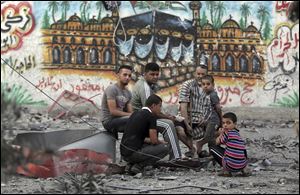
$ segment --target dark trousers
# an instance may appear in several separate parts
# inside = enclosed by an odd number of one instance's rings
[[[210,151],[212,155],[218,164],[222,167],[222,160],[224,156],[225,150],[224,148],[218,145],[212,145],[214,146],[210,146]]]
[[[130,163],[134,164],[138,164],[143,167],[148,165],[152,165],[159,160],[163,159],[169,152],[169,146],[166,144],[160,144],[156,145],[144,144],[140,150],[133,152],[130,156],[126,156],[128,157],[123,156],[124,160]]]
[[[224,156],[225,150],[224,148],[218,145],[214,145],[210,147],[210,151],[214,158],[218,163],[221,167],[222,165],[222,160]],[[248,158],[247,156],[247,152],[245,149],[244,151],[246,158]]]
[[[216,137],[215,135],[216,131],[219,126],[219,124],[215,122],[208,122],[207,126],[206,124],[205,133],[203,139],[208,143],[208,147],[210,148],[215,145],[215,141]]]

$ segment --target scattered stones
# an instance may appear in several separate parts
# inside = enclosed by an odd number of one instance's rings
[[[143,177],[142,173],[138,173],[132,177],[136,178],[134,179],[141,179]]]
[[[283,178],[279,178],[281,179],[278,179],[277,183],[279,183],[281,185],[285,185],[287,183],[287,179]]]
[[[209,184],[209,187],[217,187],[218,185],[218,183],[217,182],[213,182]]]
[[[173,176],[168,176],[164,177],[158,177],[158,180],[175,180],[179,177]]]

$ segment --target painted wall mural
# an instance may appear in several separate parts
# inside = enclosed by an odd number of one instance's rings
[[[221,100],[222,106],[235,107],[243,106],[264,107],[299,107],[299,3],[295,1],[240,2],[230,1],[95,1],[1,1],[1,85],[15,89],[18,85],[29,94],[27,100],[48,109],[54,102],[42,93],[48,94],[52,99],[56,99],[63,94],[71,93],[93,101],[95,105],[100,106],[103,93],[106,87],[115,81],[115,70],[121,65],[128,65],[134,67],[134,73],[129,88],[133,85],[143,73],[143,67],[149,62],[153,61],[159,64],[161,71],[159,82],[161,89],[159,93],[163,98],[165,105],[178,106],[178,89],[183,82],[192,78],[196,65],[203,64],[207,66],[210,74],[214,76],[216,83],[215,88]]]
[[[22,44],[23,40],[23,36],[30,34],[33,29],[34,25],[34,18],[32,14],[32,10],[31,5],[27,2],[23,2],[16,5],[12,4],[8,5],[10,6],[5,6],[2,10],[2,3],[1,6],[1,54],[2,54],[12,49],[16,50],[20,48]]]

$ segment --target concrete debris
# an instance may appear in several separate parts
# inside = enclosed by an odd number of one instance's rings
[[[158,177],[158,180],[175,180],[179,177],[173,176],[168,176],[164,177]]]

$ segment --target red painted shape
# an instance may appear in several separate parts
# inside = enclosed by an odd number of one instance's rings
[[[106,173],[108,170],[109,166],[112,162],[111,158],[108,154],[102,153],[98,153],[90,150],[84,149],[73,149],[59,152],[51,155],[45,153],[34,157],[27,164],[18,166],[16,170],[17,173],[28,177],[40,178],[44,178],[55,177],[63,175],[66,173],[74,173],[78,174],[89,173],[91,172],[95,174]]]

